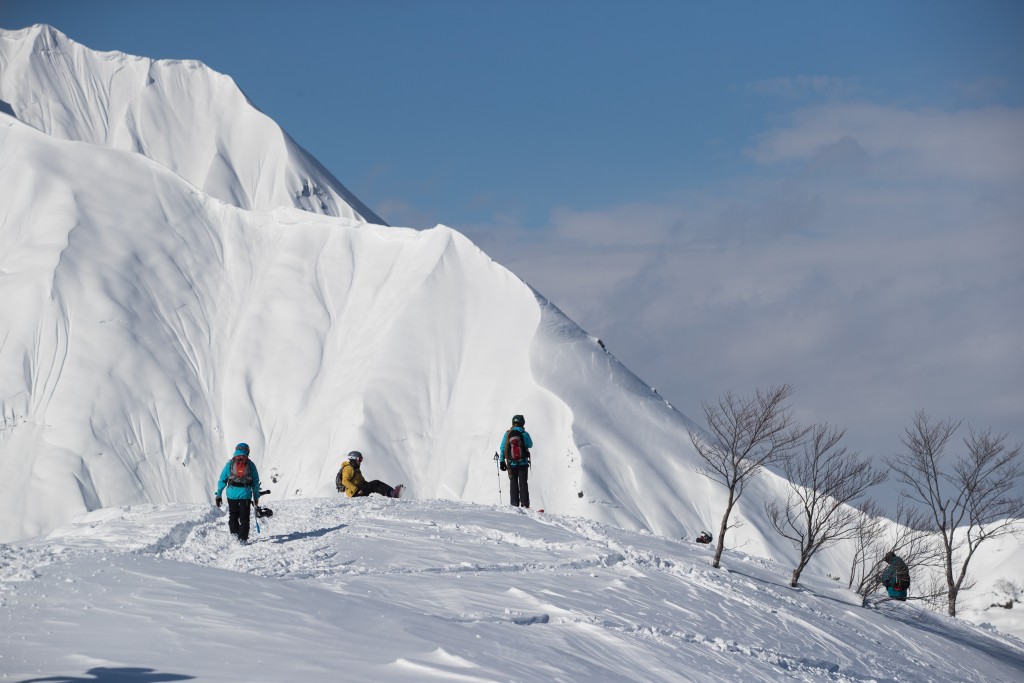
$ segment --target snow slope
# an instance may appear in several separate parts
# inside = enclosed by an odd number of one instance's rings
[[[858,598],[828,579],[812,579],[799,591],[785,585],[789,569],[748,555],[731,553],[723,570],[711,570],[709,548],[570,517],[446,501],[390,500],[374,496],[368,499],[310,498],[281,501],[255,541],[243,547],[228,541],[223,514],[207,505],[143,506],[92,513],[40,540],[0,547],[0,680],[265,681],[586,681],[903,681],[1019,681],[1024,670],[1024,642],[933,613],[911,603],[860,608]]]
[[[55,137],[144,154],[210,195],[244,209],[267,210],[289,205],[308,211],[382,224],[381,220],[271,120],[251,104],[231,79],[196,61],[156,60],[113,52],[95,52],[73,41],[51,26],[37,25],[18,31],[0,30],[0,110],[12,111],[19,119]]]
[[[0,355],[4,424],[0,445],[0,541],[39,535],[81,511],[126,504],[209,501],[212,483],[234,441],[250,442],[262,472],[290,496],[329,494],[342,455],[353,448],[366,452],[370,476],[407,482],[416,496],[495,503],[499,482],[492,455],[512,413],[524,413],[537,444],[532,488],[536,505],[672,535],[700,526],[722,498],[696,473],[685,420],[554,307],[459,234],[443,226],[423,232],[376,226],[289,209],[249,212],[210,198],[145,156],[55,139],[0,113],[0,183],[12,190],[0,197],[0,264],[1,322],[7,333]]]
[[[406,481],[419,496],[493,503],[499,483],[491,456],[512,413],[525,413],[535,441],[534,504],[674,536],[714,522],[720,498],[705,479],[694,475],[686,420],[546,300],[455,232],[442,226],[422,233],[285,208],[257,212],[220,201],[187,182],[161,159],[86,141],[64,140],[25,124],[0,112],[0,183],[9,190],[0,197],[0,295],[9,303],[0,313],[6,336],[1,350],[0,541],[41,534],[82,511],[127,504],[209,500],[211,483],[233,442],[251,442],[260,467],[291,496],[328,494],[342,454],[355,448],[368,454],[371,476]],[[50,28],[5,33],[20,54],[61,36]],[[743,538],[750,550],[771,548],[754,525]],[[57,52],[85,51],[63,40]]]

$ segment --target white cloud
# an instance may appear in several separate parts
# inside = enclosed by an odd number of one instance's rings
[[[954,112],[935,109],[909,110],[866,103],[846,103],[815,106],[796,112],[790,125],[766,132],[750,151],[751,157],[760,164],[768,165],[786,162],[806,162],[814,160],[839,143],[854,144],[874,163],[879,174],[888,172],[892,177],[940,177],[960,181],[977,181],[1001,184],[1008,181],[1020,184],[1024,171],[1024,109],[1000,107]]]

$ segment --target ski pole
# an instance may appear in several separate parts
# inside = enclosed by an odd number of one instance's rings
[[[499,455],[496,451],[494,455],[494,460],[496,464],[496,471],[498,483],[499,497],[499,506],[502,502],[501,479],[499,459]]]

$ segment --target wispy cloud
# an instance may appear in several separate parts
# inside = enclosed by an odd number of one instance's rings
[[[794,161],[805,162],[818,159],[840,144],[854,145],[875,163],[875,175],[887,178],[896,177],[913,180],[938,176],[959,181],[980,181],[999,184],[1019,182],[1024,171],[1024,110],[1001,107],[952,112],[936,109],[908,110],[866,103],[822,105],[799,110],[789,125],[766,132],[750,150],[751,157],[760,164],[768,165]]]

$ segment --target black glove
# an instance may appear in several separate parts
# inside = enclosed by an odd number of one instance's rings
[[[505,471],[508,469],[504,460],[501,460],[499,464],[500,469],[501,471]]]
[[[215,497],[215,504],[219,509],[222,505],[222,499],[219,495]]]

